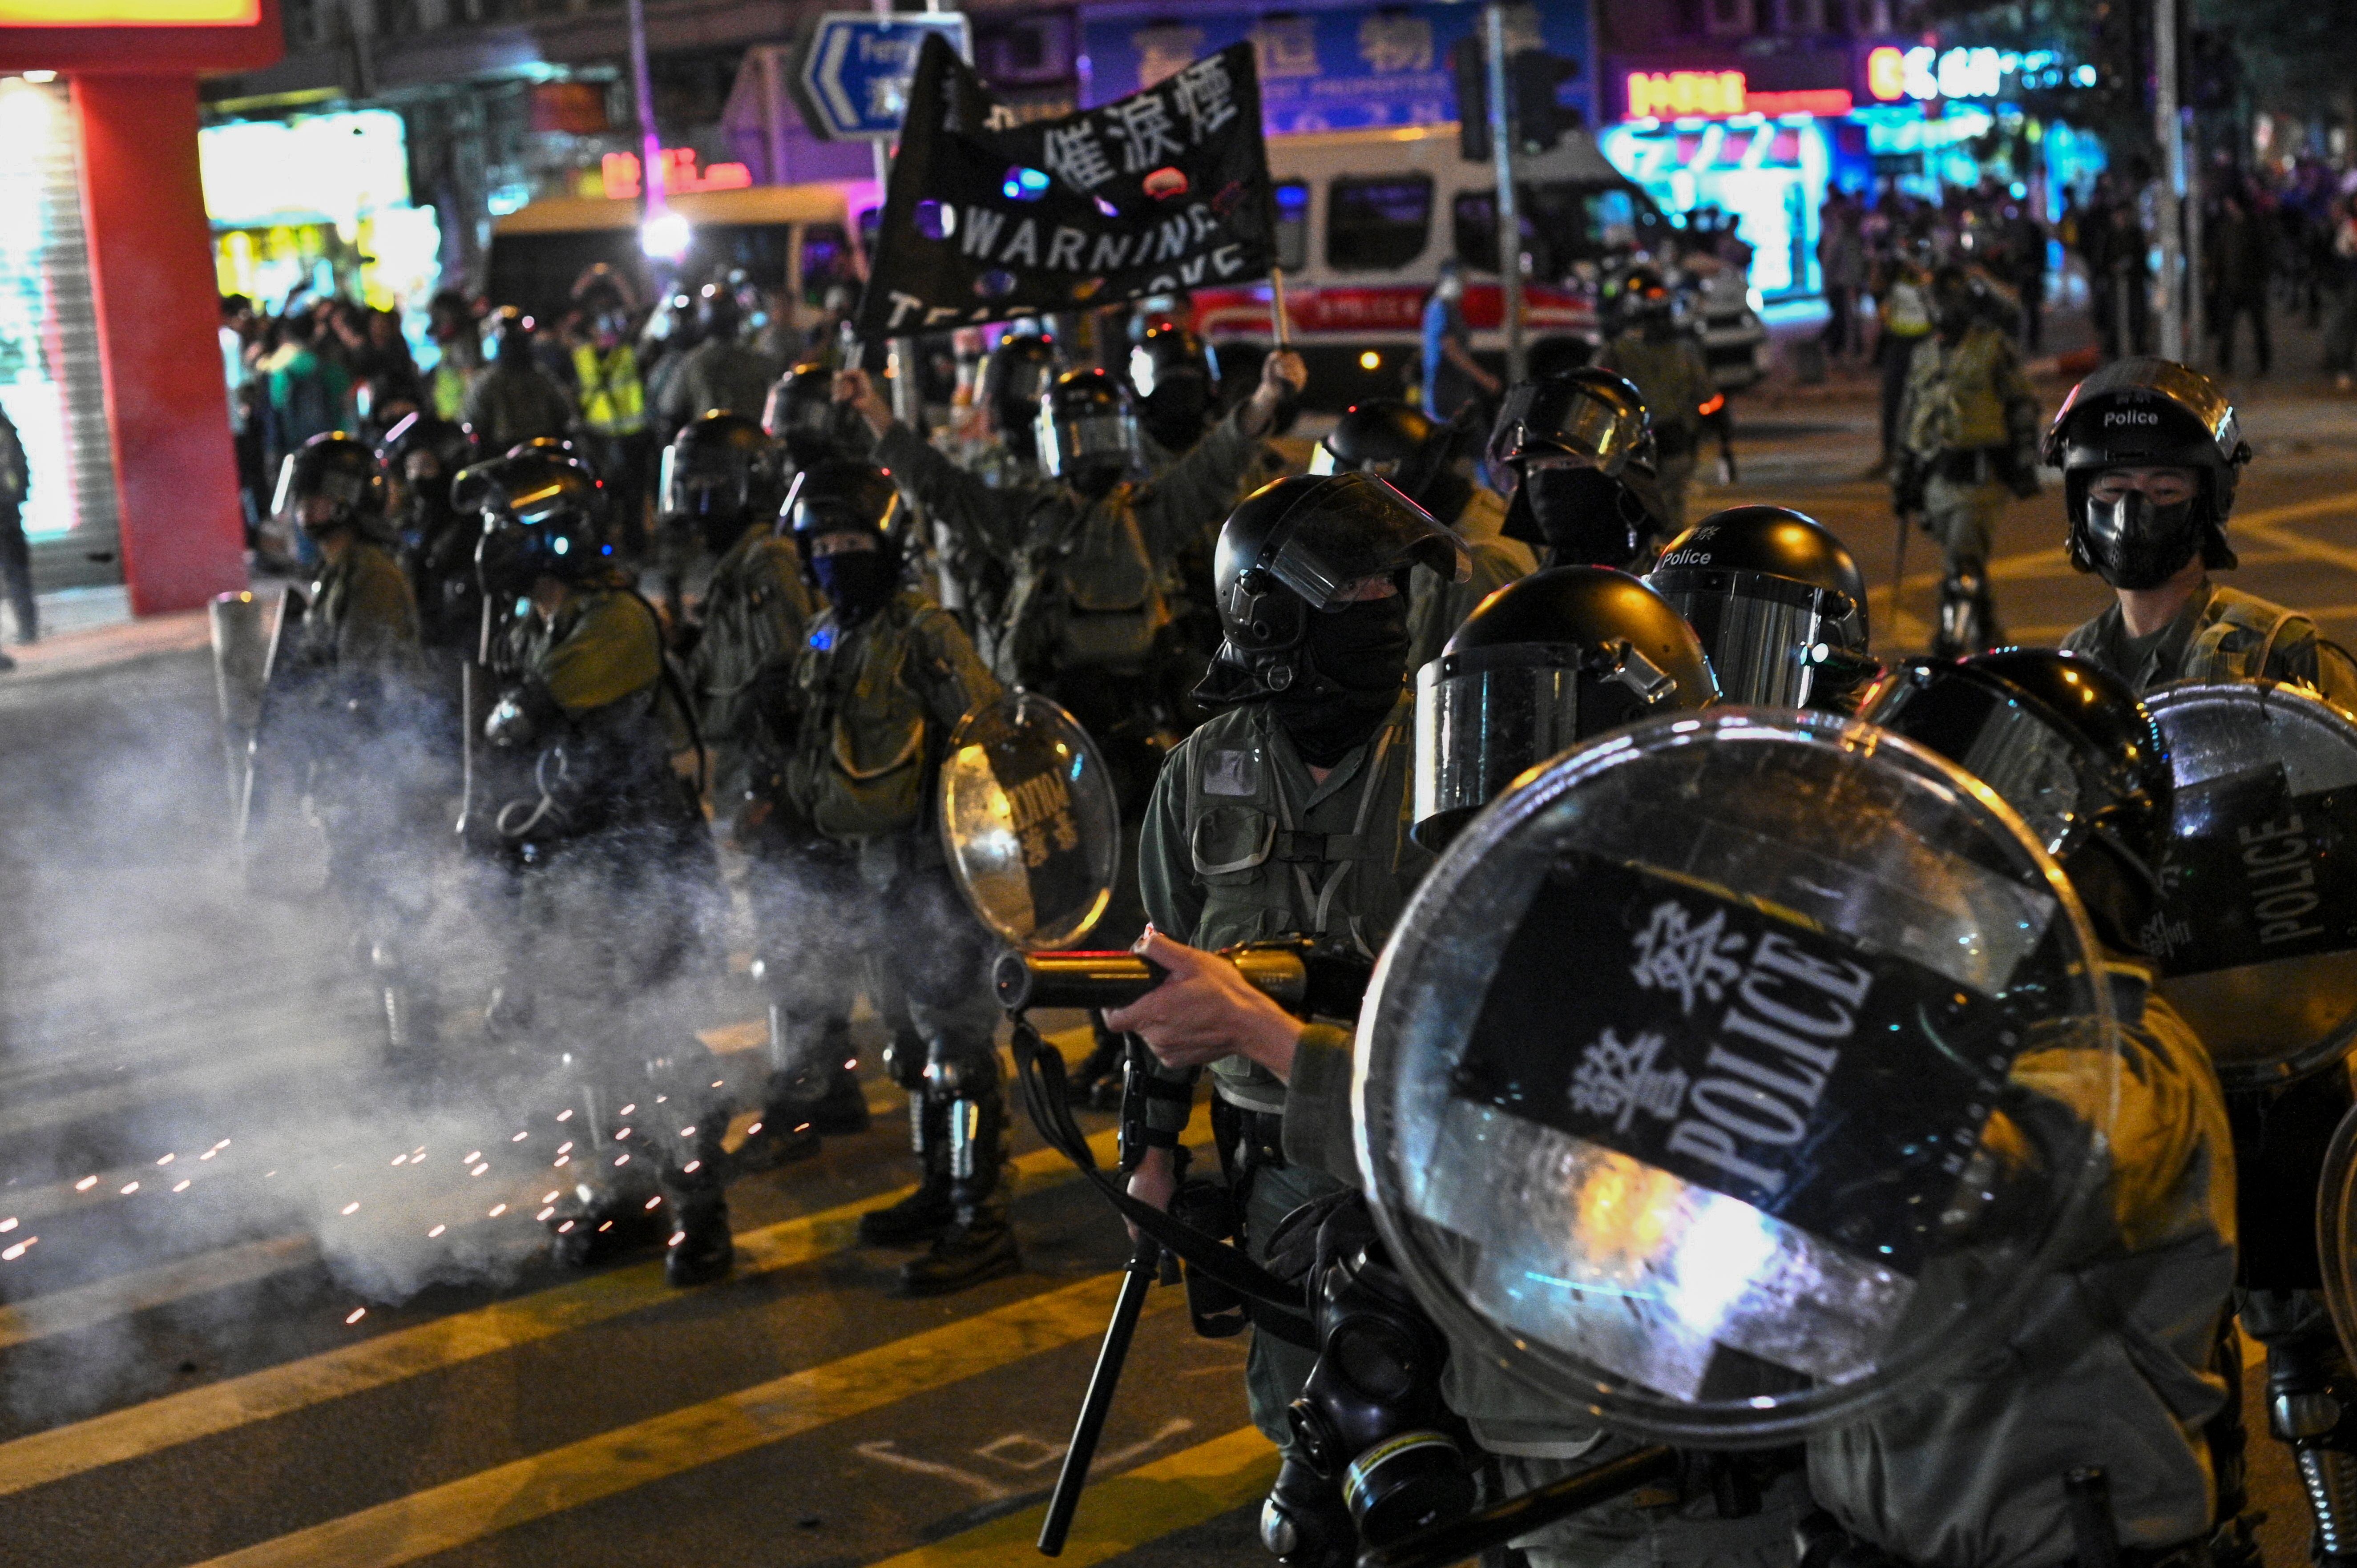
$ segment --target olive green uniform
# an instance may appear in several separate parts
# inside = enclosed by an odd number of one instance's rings
[[[2349,1066],[2261,1090],[2237,1091],[2226,1100],[2243,1176],[2240,1220],[2245,1288],[2236,1293],[2243,1328],[2266,1347],[2271,1371],[2337,1359],[2341,1353],[2319,1290],[2312,1209],[2330,1133],[2357,1100]],[[2346,710],[2357,706],[2357,668],[2341,647],[2321,639],[2309,618],[2206,578],[2167,626],[2142,638],[2129,637],[2117,602],[2069,634],[2062,646],[2103,663],[2143,693],[2174,681],[2272,681],[2305,686]]]
[[[2020,476],[2036,435],[2039,409],[2012,338],[1987,322],[1976,322],[1953,345],[1938,333],[1928,336],[1914,349],[1897,424],[1903,452],[1922,474],[1925,525],[1943,546],[1949,575],[1980,574],[1986,567],[1998,521],[2013,492],[2008,480]]]
[[[1172,752],[1155,784],[1142,836],[1139,874],[1146,909],[1158,930],[1189,945],[1211,950],[1260,939],[1302,934],[1330,938],[1372,958],[1382,946],[1431,859],[1409,839],[1412,701],[1404,698],[1373,738],[1344,756],[1321,782],[1312,776],[1266,703],[1247,703],[1212,716]],[[1238,1056],[1212,1064],[1212,1082],[1243,1147],[1223,1149],[1223,1160],[1244,1172],[1244,1237],[1254,1257],[1264,1262],[1276,1220],[1298,1205],[1342,1189],[1331,1174],[1291,1155],[1286,1089],[1265,1070]],[[1314,1352],[1256,1332],[1246,1371],[1253,1420],[1274,1443],[1291,1446],[1285,1412],[1318,1359]],[[1163,1133],[1182,1130],[1185,1108],[1156,1101],[1148,1116]]]
[[[1598,358],[1598,367],[1620,374],[1637,387],[1648,414],[1657,450],[1658,489],[1664,515],[1659,520],[1672,537],[1684,530],[1687,489],[1695,467],[1703,428],[1701,409],[1719,395],[1701,345],[1686,333],[1676,332],[1662,338],[1650,337],[1641,328],[1630,328],[1614,337]]]
[[[1538,569],[1535,555],[1527,543],[1501,536],[1506,503],[1492,491],[1478,486],[1451,525],[1470,552],[1470,575],[1465,583],[1448,582],[1430,573],[1411,574],[1409,617],[1410,648],[1408,669],[1412,672],[1439,656],[1448,639],[1487,595]]]
[[[904,590],[856,626],[843,627],[831,608],[821,613],[804,641],[793,671],[794,729],[782,767],[783,801],[814,835],[844,851],[857,878],[857,905],[827,912],[846,925],[867,955],[869,990],[891,1033],[887,1069],[910,1095],[913,1127],[929,1176],[949,1175],[951,1101],[974,1105],[975,1165],[954,1196],[962,1210],[1002,1219],[1011,1194],[1002,1169],[1005,1113],[995,1042],[996,1014],[985,974],[994,946],[950,881],[933,820],[939,773],[952,731],[967,712],[997,700],[1004,691],[953,617],[921,595]]]

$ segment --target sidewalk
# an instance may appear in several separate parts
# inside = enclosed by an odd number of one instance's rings
[[[208,650],[210,644],[209,611],[199,609],[142,618],[131,616],[125,587],[114,585],[60,590],[38,596],[42,636],[34,645],[0,647],[16,664],[16,670],[0,671],[0,684],[17,685],[82,673],[153,658]],[[261,578],[252,590],[268,603],[284,590],[283,582]]]

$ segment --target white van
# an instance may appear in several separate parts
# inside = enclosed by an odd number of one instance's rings
[[[1456,124],[1408,129],[1276,136],[1267,142],[1278,207],[1278,247],[1293,347],[1310,361],[1312,403],[1336,410],[1364,398],[1402,395],[1418,382],[1423,311],[1445,259],[1458,260],[1466,275],[1465,313],[1478,358],[1502,369],[1504,339],[1497,262],[1494,164],[1463,159]],[[1606,161],[1591,134],[1567,131],[1555,150],[1518,160],[1520,222],[1533,263],[1524,289],[1526,334],[1533,367],[1542,370],[1584,364],[1598,345],[1596,281],[1608,261],[1664,250],[1672,227],[1651,197]],[[1254,358],[1273,342],[1269,285],[1197,291],[1191,298],[1197,331],[1240,360]]]

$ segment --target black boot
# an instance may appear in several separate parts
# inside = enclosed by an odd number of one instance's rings
[[[551,1258],[561,1266],[576,1269],[596,1266],[629,1252],[660,1245],[672,1231],[671,1218],[662,1212],[660,1192],[648,1184],[610,1182],[577,1183],[560,1197],[546,1225],[551,1234]]]
[[[862,1215],[856,1230],[861,1244],[904,1247],[930,1241],[942,1235],[957,1217],[946,1140],[947,1111],[919,1090],[910,1094],[912,1140],[919,1156],[921,1181],[915,1191],[896,1204]]]
[[[1012,1188],[1006,1167],[1005,1108],[993,1071],[971,1087],[975,1098],[953,1101],[945,1105],[954,1218],[924,1256],[909,1262],[900,1272],[900,1287],[904,1294],[918,1296],[943,1294],[1016,1272],[1021,1263],[1008,1217]]]
[[[732,1269],[734,1251],[725,1195],[716,1180],[705,1187],[665,1185],[673,1229],[665,1258],[666,1283],[681,1287],[702,1284],[725,1277]]]
[[[900,1272],[900,1291],[909,1296],[928,1296],[950,1294],[1018,1271],[1020,1259],[1013,1230],[1003,1215],[960,1218],[941,1233],[926,1254],[904,1263]]]
[[[817,1155],[822,1145],[819,1133],[806,1112],[790,1109],[766,1111],[748,1131],[746,1139],[731,1158],[731,1169],[737,1174],[761,1173]]]
[[[864,1089],[854,1072],[846,1036],[840,1054],[831,1058],[826,1093],[809,1109],[810,1121],[818,1133],[832,1135],[850,1135],[865,1133],[870,1125],[871,1115]]]

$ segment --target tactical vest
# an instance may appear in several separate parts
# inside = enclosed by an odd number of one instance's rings
[[[1256,940],[1297,934],[1342,939],[1370,959],[1378,952],[1429,859],[1408,837],[1413,702],[1403,701],[1369,745],[1351,786],[1357,802],[1349,833],[1318,833],[1300,828],[1306,802],[1296,799],[1272,752],[1288,746],[1266,703],[1249,703],[1212,716],[1185,742],[1186,790],[1183,825],[1192,879],[1206,896],[1189,945],[1213,950]],[[1214,1086],[1222,1098],[1250,1110],[1281,1113],[1285,1090],[1266,1070],[1241,1056],[1213,1062]]]
[[[583,422],[592,432],[608,436],[638,434],[646,427],[645,391],[631,345],[619,345],[602,360],[594,346],[583,343],[573,349],[573,360]]]
[[[695,687],[706,738],[717,746],[740,747],[754,741],[758,714],[752,710],[757,683],[766,675],[791,670],[815,610],[802,579],[794,545],[763,531],[741,541],[716,565],[704,604],[704,631],[696,646]]]
[[[1088,503],[1031,553],[1006,603],[1000,639],[1002,679],[1089,669],[1135,669],[1145,664],[1171,615],[1126,486],[1097,502]],[[1010,652],[1016,668],[1002,667]]]
[[[795,682],[802,707],[785,783],[792,803],[819,832],[839,842],[863,841],[899,833],[923,824],[934,768],[928,732],[929,713],[909,662],[916,656],[916,632],[931,617],[951,621],[946,611],[904,593],[859,628],[845,632],[829,614],[813,628],[797,665]]]
[[[2221,682],[2267,678],[2267,667],[2276,649],[2285,643],[2293,622],[2303,619],[2295,613],[2230,587],[2215,586],[2203,620],[2190,643],[2178,678],[2201,682]]]

